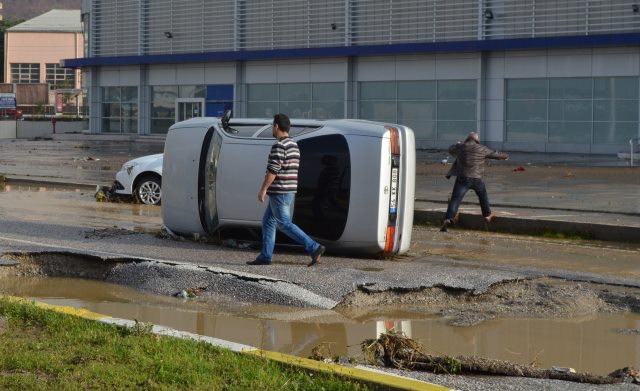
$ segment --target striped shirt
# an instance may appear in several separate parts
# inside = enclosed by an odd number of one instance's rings
[[[297,143],[288,136],[277,141],[272,147],[268,159],[267,170],[277,176],[267,190],[267,194],[273,194],[296,193],[298,181],[298,173],[300,157],[300,152]]]

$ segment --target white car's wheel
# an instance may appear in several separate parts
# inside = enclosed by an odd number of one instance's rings
[[[142,203],[149,205],[156,205],[160,204],[161,200],[161,183],[157,178],[148,176],[141,179],[135,191],[136,198]]]

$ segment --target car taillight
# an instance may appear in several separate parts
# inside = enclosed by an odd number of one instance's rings
[[[399,133],[398,129],[391,127],[386,128],[390,131],[391,147],[391,151],[392,155],[400,155],[400,150]]]
[[[400,154],[401,150],[400,145],[400,140],[399,129],[392,127],[387,127],[390,133],[391,170],[390,190],[389,199],[389,214],[387,227],[384,254],[387,254],[393,252],[395,244],[395,238],[397,218],[397,209],[399,177],[400,161]]]

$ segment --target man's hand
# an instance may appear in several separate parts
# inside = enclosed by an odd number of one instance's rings
[[[266,195],[266,190],[261,190],[258,195],[258,199],[260,203],[263,203],[265,199]]]

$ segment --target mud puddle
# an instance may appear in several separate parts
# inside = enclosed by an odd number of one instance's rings
[[[0,293],[34,299],[52,304],[82,308],[105,315],[151,323],[303,357],[311,356],[313,347],[321,346],[333,356],[347,356],[362,359],[360,343],[388,330],[402,332],[421,343],[431,354],[450,355],[472,355],[527,364],[534,364],[542,368],[561,366],[602,375],[626,366],[640,367],[640,314],[625,312],[592,314],[566,318],[550,317],[542,319],[520,318],[491,319],[468,327],[453,326],[442,316],[430,315],[420,311],[415,306],[397,305],[386,310],[379,308],[377,312],[360,313],[356,318],[337,311],[239,303],[224,299],[220,300],[195,298],[189,299],[149,294],[124,286],[93,280],[57,277],[13,277],[0,277]]]
[[[61,225],[77,226],[95,228],[115,228],[126,229],[138,232],[156,232],[160,229],[162,222],[161,207],[141,204],[131,203],[96,202],[95,196],[95,188],[33,183],[22,183],[17,182],[0,184],[0,208],[3,219],[37,222],[54,222]]]

